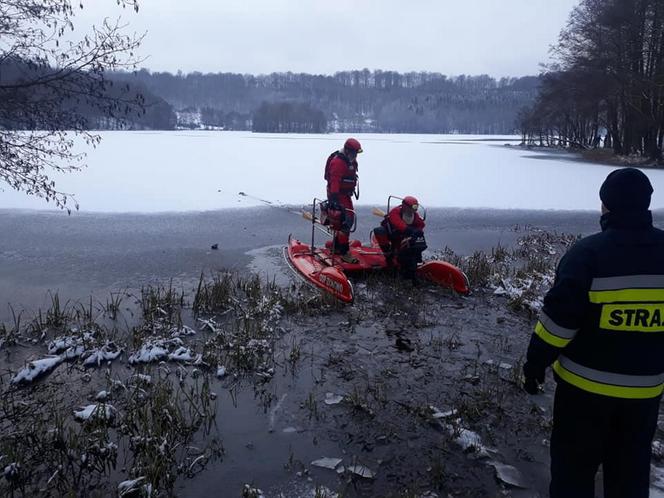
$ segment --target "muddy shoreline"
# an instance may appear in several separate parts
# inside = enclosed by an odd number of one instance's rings
[[[149,480],[157,494],[240,496],[277,496],[546,496],[552,381],[549,376],[544,394],[528,398],[517,385],[520,367],[541,296],[550,281],[554,264],[572,238],[559,233],[585,234],[596,230],[596,213],[527,212],[449,209],[429,212],[429,249],[462,265],[476,283],[473,295],[465,298],[426,284],[414,289],[391,275],[370,275],[356,280],[357,303],[341,307],[290,281],[281,257],[279,238],[287,230],[305,239],[308,235],[299,218],[266,209],[242,211],[173,215],[91,215],[75,221],[43,213],[0,212],[0,228],[16,235],[0,241],[0,295],[5,303],[23,295],[26,310],[42,307],[43,319],[38,328],[27,327],[2,347],[0,456],[4,464],[18,462],[22,456],[10,453],[24,418],[15,419],[16,406],[52,406],[79,438],[115,446],[119,457],[114,467],[80,489],[65,471],[49,480],[50,472],[35,466],[32,470],[45,495],[54,495],[56,489],[73,489],[86,497],[116,493],[119,484],[138,479],[138,497]],[[66,345],[56,354],[73,356],[36,382],[17,386],[11,383],[25,364],[49,353],[58,341]],[[108,390],[118,423],[78,423],[71,414]],[[141,405],[148,405],[147,414],[171,409],[181,431],[170,432],[163,421],[140,429]],[[95,368],[85,367],[91,352],[104,349],[108,353],[121,350],[117,359],[98,362]],[[180,450],[156,469],[152,466],[165,442]],[[116,307],[105,294],[119,284],[126,284]],[[76,446],[77,458],[100,458],[98,450]],[[2,481],[0,489],[19,484],[23,474],[18,470]],[[43,295],[49,289],[58,291],[59,307]],[[370,216],[363,213],[359,234],[368,232]],[[50,448],[48,439],[37,439],[32,445]],[[157,362],[148,359],[160,348],[164,353]],[[172,477],[151,478],[158,469]],[[83,306],[67,305],[81,296]],[[199,278],[201,272],[208,274],[202,289]],[[247,275],[247,268],[259,275],[258,281]],[[656,223],[662,226],[662,213],[656,213]],[[45,433],[54,430],[46,419]]]

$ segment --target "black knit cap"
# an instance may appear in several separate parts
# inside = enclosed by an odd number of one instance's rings
[[[613,171],[609,174],[601,186],[599,194],[604,206],[610,211],[641,211],[648,210],[650,203],[653,190],[652,186],[647,176],[641,170],[634,168],[624,168]]]

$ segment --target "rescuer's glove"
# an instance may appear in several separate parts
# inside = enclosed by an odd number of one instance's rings
[[[407,238],[408,237],[416,237],[421,232],[416,228],[411,226],[407,226],[404,232]]]
[[[534,365],[530,362],[526,362],[523,367],[524,378],[523,389],[529,394],[534,395],[540,392],[539,386],[544,383],[545,373],[545,369]]]

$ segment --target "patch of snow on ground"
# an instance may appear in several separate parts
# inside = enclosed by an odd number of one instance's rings
[[[190,349],[183,346],[181,346],[173,352],[168,354],[168,359],[172,361],[190,361],[194,360],[194,355]]]
[[[101,366],[102,363],[106,362],[110,362],[118,358],[123,351],[112,343],[108,343],[100,348],[91,351],[84,361],[84,366],[92,367],[93,366]]]
[[[26,367],[19,371],[11,381],[12,384],[17,384],[31,382],[37,378],[50,372],[56,368],[60,364],[64,361],[64,358],[60,356],[52,356],[30,362]]]
[[[141,363],[148,363],[162,360],[166,358],[168,354],[168,349],[163,346],[159,341],[154,342],[149,342],[141,346],[139,350],[130,356],[128,360],[130,364]]]
[[[89,404],[74,411],[74,418],[80,421],[87,421],[93,418],[104,420],[110,420],[115,417],[116,409],[111,405],[102,403],[100,404]]]

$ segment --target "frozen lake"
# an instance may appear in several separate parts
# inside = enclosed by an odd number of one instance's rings
[[[309,203],[314,196],[323,197],[325,185],[322,177],[325,160],[330,152],[340,147],[347,135],[336,134],[318,135],[255,134],[248,132],[173,131],[169,132],[102,132],[103,142],[95,149],[88,149],[88,168],[80,172],[54,176],[60,190],[75,193],[83,212],[132,212],[203,211],[223,208],[255,206],[257,202],[238,196],[238,191],[269,200],[296,205]],[[614,167],[581,162],[572,154],[531,151],[505,145],[518,143],[518,137],[451,135],[412,135],[356,134],[365,151],[360,157],[361,205],[384,205],[388,195],[416,195],[426,207],[525,209],[599,210],[598,192],[601,182]],[[42,200],[6,189],[0,193],[0,208],[46,209],[52,207]],[[652,208],[664,208],[664,170],[645,170],[655,187]]]

